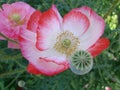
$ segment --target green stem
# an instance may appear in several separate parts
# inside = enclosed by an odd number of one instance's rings
[[[18,44],[18,42],[9,38],[3,34],[1,32],[0,35],[1,36],[7,40],[14,43]]]
[[[14,60],[19,66],[24,68],[26,67],[17,61],[19,60]]]
[[[104,81],[102,73],[100,69],[99,68],[98,64],[97,63],[97,59],[93,60],[95,61],[98,69],[98,72],[101,78],[103,84]]]
[[[21,69],[23,70],[16,70],[4,73],[0,74],[0,77],[5,77],[9,75],[12,75],[18,73],[23,73],[23,72],[27,70],[25,69]]]
[[[120,2],[120,0],[117,0],[113,2],[113,4],[106,14],[105,14],[103,18],[106,19],[108,15],[110,15],[115,8]]]
[[[11,0],[8,0],[7,3],[9,4]]]
[[[18,74],[7,86],[3,89],[8,89],[16,80],[20,75],[22,73]]]

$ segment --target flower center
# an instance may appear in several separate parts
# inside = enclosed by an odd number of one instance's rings
[[[56,41],[55,45],[54,46],[54,47],[58,52],[68,55],[66,56],[70,56],[77,48],[79,44],[80,43],[78,38],[77,37],[73,35],[74,34],[68,31],[66,31],[61,33],[60,33],[57,38]]]
[[[63,40],[62,45],[63,43],[63,46],[67,48],[70,47],[71,43],[72,42],[68,39],[64,39],[66,40]]]
[[[16,13],[13,13],[9,15],[8,18],[10,20],[14,23],[11,24],[14,26],[23,25],[24,24],[26,20],[25,19],[21,20],[21,18],[20,14]]]
[[[20,15],[15,13],[15,14],[12,15],[11,18],[13,21],[18,22],[20,21]]]

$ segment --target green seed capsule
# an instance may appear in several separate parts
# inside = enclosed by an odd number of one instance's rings
[[[70,58],[69,64],[70,62],[70,68],[73,73],[80,75],[86,74],[87,73],[92,69],[93,65],[93,61],[92,57],[90,53],[86,51],[80,50],[81,51],[76,51]]]
[[[20,87],[24,87],[25,86],[25,82],[23,80],[19,80],[21,81],[18,81],[18,86]]]

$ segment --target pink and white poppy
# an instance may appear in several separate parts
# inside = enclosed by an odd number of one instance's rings
[[[69,59],[68,57],[77,50],[86,50],[91,53],[92,56],[94,57],[101,53],[101,52],[109,46],[109,40],[105,38],[100,38],[104,31],[104,27],[105,25],[104,20],[93,11],[93,10],[86,6],[72,10],[62,18],[59,13],[56,7],[53,4],[52,8],[45,12],[41,14],[41,12],[37,11],[33,13],[28,24],[28,26],[27,30],[22,30],[19,38],[20,46],[23,56],[28,60],[30,64],[28,66],[28,72],[35,74],[41,74],[49,76],[55,75],[68,69],[69,67]]]
[[[1,33],[8,37],[9,38],[14,39],[12,40],[17,40],[19,35],[20,30],[22,30],[27,27],[27,24],[29,19],[31,15],[35,10],[34,8],[33,8],[29,5],[23,2],[14,2],[16,3],[8,4],[3,4],[1,9],[0,12],[0,33]],[[8,47],[15,48],[15,44],[13,47],[10,45],[14,45],[10,43],[12,42],[8,42],[11,44],[8,44]],[[3,39],[2,37],[1,39]],[[16,46],[18,46],[17,44]]]

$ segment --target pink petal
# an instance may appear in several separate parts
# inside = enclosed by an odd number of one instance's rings
[[[24,2],[19,1],[19,2],[12,3],[11,5],[15,8],[22,8],[24,5],[24,8],[28,8],[28,10],[31,6],[28,4]]]
[[[47,60],[43,58],[44,59],[39,59],[37,63],[37,64],[36,68],[34,65],[29,65],[28,69],[28,73],[29,72],[33,74],[42,74],[48,76],[52,76],[62,72],[67,69],[68,69],[69,66],[67,62],[66,64],[64,63],[65,64],[60,64],[53,62],[51,61],[53,60]],[[38,69],[37,70],[37,68],[38,68]]]
[[[0,16],[0,33],[1,33],[10,38],[14,37],[15,40],[16,38],[16,34],[12,33],[14,31],[10,30],[13,28],[8,25],[9,24],[6,19],[6,18],[3,17],[1,13]],[[4,19],[4,20],[3,21],[3,19]],[[18,31],[17,30],[17,32],[18,32]]]
[[[28,64],[27,70],[29,73],[36,74],[41,74],[41,73],[35,66],[30,63],[31,64]]]
[[[0,31],[1,31],[5,29],[6,28],[10,28],[10,23],[9,25],[10,22],[7,17],[3,12],[2,10],[0,13],[0,28],[1,26]]]
[[[9,31],[10,27],[9,28],[8,23],[5,17],[0,13],[0,33],[1,33],[6,36],[10,38],[9,36],[11,35],[11,32]],[[2,36],[0,39],[1,39],[5,40],[4,39]],[[6,24],[5,25],[5,23],[6,23]]]
[[[62,23],[62,18],[58,11],[58,10],[55,5],[52,5],[52,10],[56,13],[58,18],[61,23]]]
[[[9,14],[13,12],[13,7],[9,4],[3,4],[2,7],[3,11],[6,11],[3,13],[7,16],[9,16]]]
[[[90,22],[90,26],[86,32],[80,37],[80,41],[81,43],[79,49],[83,49],[86,50],[87,49],[95,43],[100,37],[103,33],[104,32],[104,28],[105,24],[104,20],[93,11],[93,10],[86,6],[83,6],[83,7],[76,9],[72,10],[75,11],[80,12],[86,15],[88,18]]]
[[[36,48],[35,44],[36,40],[36,36],[35,33],[28,30],[23,30],[20,35],[22,35],[19,38],[19,40],[21,51],[23,55],[31,64],[35,66],[35,68],[37,68],[40,72],[41,73],[45,75],[48,75],[49,76],[57,74],[65,70],[69,67],[68,63],[66,59],[62,60],[60,60],[58,59],[62,57],[56,57],[58,56],[54,57],[54,56],[47,57],[47,55],[49,55],[49,53],[45,51],[40,51]],[[55,53],[53,52],[51,51],[51,53]],[[54,55],[52,54],[50,54],[50,55]]]
[[[38,26],[38,22],[40,18],[41,14],[41,12],[39,11],[35,11],[31,16],[28,22],[27,29],[30,30],[34,32],[36,32]]]
[[[67,61],[66,59],[66,55],[64,55],[60,53],[59,54],[56,50],[52,49],[47,50],[43,51],[40,51],[37,49],[35,43],[36,45],[36,34],[35,33],[28,30],[24,30],[22,31],[21,31],[19,39],[20,47],[24,57],[29,60],[32,61],[32,60],[36,60],[41,57],[41,58],[50,59],[57,63],[63,63]]]
[[[80,37],[88,28],[90,23],[89,22],[88,18],[83,14],[80,12],[72,11],[70,12],[64,16],[63,21],[63,29],[66,30],[67,30],[71,32],[75,35]]]
[[[108,48],[108,47],[110,43],[110,41],[106,38],[100,38],[94,45],[87,50],[89,52],[90,52],[93,57],[95,57],[99,54],[104,50],[107,48]]]
[[[52,48],[47,50],[41,51],[40,56],[40,58],[45,58],[43,59],[51,60],[56,63],[63,64],[61,63],[67,62],[67,58],[65,54],[60,53],[57,51],[55,50],[57,49]]]
[[[60,32],[60,22],[58,17],[56,13],[53,9],[49,9],[48,11],[44,12],[41,16],[39,23],[39,30],[37,32],[37,41],[36,45],[39,50],[45,50],[49,48],[53,47],[56,41],[56,39],[58,35]]]
[[[66,55],[59,53],[55,50],[53,49],[51,49],[43,51],[39,51],[36,47],[35,42],[36,44],[36,34],[28,30],[23,30],[23,32],[22,30],[19,38],[20,46],[23,56],[27,59],[31,61],[34,60],[36,60],[41,57],[41,58],[50,59],[57,63],[63,63],[67,61],[66,59]]]
[[[19,46],[19,44],[13,43],[9,41],[8,42],[8,48],[17,49],[21,48]]]
[[[36,41],[36,34],[35,33],[28,30],[22,30],[20,33],[19,42],[21,51],[24,57],[29,60],[35,62],[33,61],[38,59],[40,54],[38,53],[40,53],[38,49],[37,49],[35,45]]]

